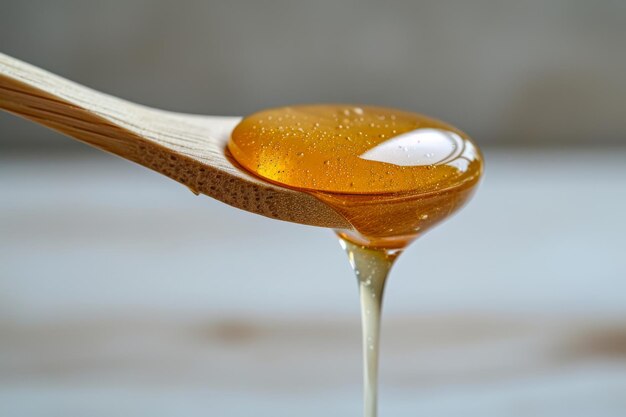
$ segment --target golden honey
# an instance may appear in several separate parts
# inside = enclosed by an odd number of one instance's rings
[[[234,158],[246,169],[267,181],[311,193],[331,206],[351,223],[354,229],[336,231],[358,280],[361,305],[364,382],[364,417],[377,417],[378,392],[377,383],[382,300],[385,283],[391,268],[404,247],[422,232],[450,215],[467,201],[482,173],[482,158],[477,148],[465,133],[445,123],[419,114],[378,107],[343,105],[308,105],[266,110],[247,117],[234,129],[228,147]]]
[[[379,107],[347,105],[302,105],[265,110],[247,117],[234,129],[228,147],[236,161],[247,170],[268,181],[311,193],[331,206],[351,223],[354,230],[337,232],[354,243],[371,247],[402,248],[420,234],[458,209],[468,199],[482,172],[482,158],[477,148],[465,133],[443,122],[420,114]]]

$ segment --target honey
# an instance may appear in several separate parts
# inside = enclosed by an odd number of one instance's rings
[[[482,174],[482,156],[469,137],[461,131],[443,122],[419,114],[378,107],[343,105],[307,105],[266,110],[246,117],[233,131],[228,147],[233,157],[243,168],[270,182],[310,193],[331,206],[351,223],[353,229],[336,231],[357,278],[361,305],[364,378],[364,413],[366,417],[377,417],[379,338],[383,292],[390,269],[404,248],[416,237],[460,208],[470,197]]]
[[[477,148],[465,133],[443,122],[415,113],[378,107],[341,105],[306,105],[265,110],[247,117],[234,129],[228,147],[236,161],[247,170],[268,181],[311,193],[331,206],[350,222],[355,230],[339,232],[346,238],[361,245],[387,248],[402,248],[420,234],[458,209],[468,199],[482,172],[482,158]]]

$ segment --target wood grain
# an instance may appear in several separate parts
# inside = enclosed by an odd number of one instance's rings
[[[133,103],[95,91],[0,53],[0,108],[66,134],[81,141],[149,168],[189,187],[192,191],[210,196],[232,206],[271,218],[310,225],[335,228],[352,228],[344,217],[310,194],[269,184],[245,172],[227,155],[226,146],[231,131],[239,121],[239,117],[202,116],[162,111]]]

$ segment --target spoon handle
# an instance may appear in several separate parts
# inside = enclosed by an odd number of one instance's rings
[[[133,104],[95,91],[0,53],[0,108],[24,117],[102,149],[122,156],[133,153],[136,141],[131,132],[120,128],[120,124],[130,122],[128,115],[136,111]],[[118,123],[110,123],[113,119]]]
[[[234,171],[233,165],[224,160],[224,147],[232,129],[241,118],[234,117],[197,116],[164,111],[137,104],[93,90],[16,59],[0,53],[0,108],[26,118],[96,147],[133,161],[178,180],[182,178],[177,171],[186,164],[204,164],[219,171]]]
[[[270,184],[243,171],[226,155],[225,148],[231,131],[239,121],[240,117],[201,116],[170,112],[139,105],[90,89],[8,56],[0,53],[0,108],[61,132],[91,145],[142,165],[167,176],[189,187],[192,191],[210,196],[233,206],[262,215],[287,221],[334,228],[350,228],[349,223],[329,206],[309,194]]]

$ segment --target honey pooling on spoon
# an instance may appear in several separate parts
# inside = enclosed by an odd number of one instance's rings
[[[463,132],[445,123],[420,114],[379,107],[340,105],[310,105],[279,108],[262,111],[247,117],[234,129],[228,147],[235,160],[247,170],[268,181],[288,187],[310,192],[331,206],[348,220],[355,229],[350,231],[338,231],[341,237],[360,245],[383,248],[402,248],[424,231],[451,214],[468,199],[482,172],[482,158],[477,148]]]

